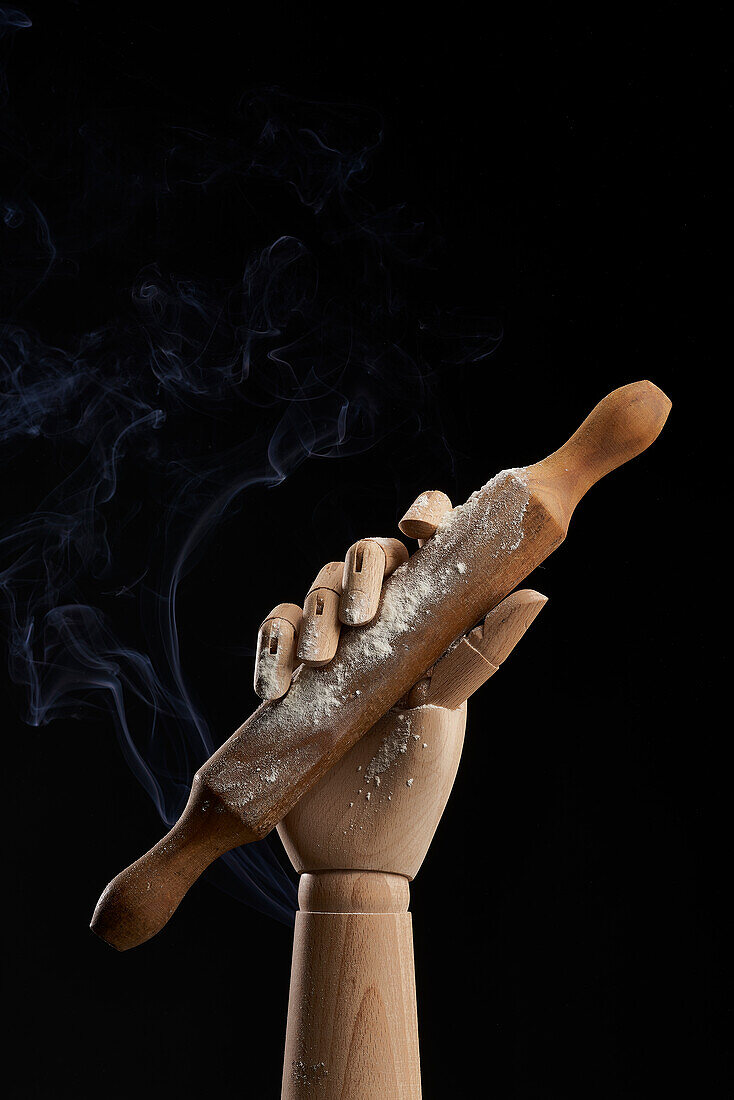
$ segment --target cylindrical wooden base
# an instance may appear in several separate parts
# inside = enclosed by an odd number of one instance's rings
[[[303,875],[299,892],[300,911],[296,917],[282,1091],[282,1100],[420,1100],[421,1090],[411,916],[407,911],[409,899],[408,879],[401,875],[361,871],[331,871]]]

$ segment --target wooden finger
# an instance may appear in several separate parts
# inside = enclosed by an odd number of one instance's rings
[[[339,609],[339,616],[342,623],[352,626],[364,625],[370,622],[377,612],[383,579],[409,558],[407,549],[399,539],[366,538],[354,543],[347,553],[343,570],[342,592]]]
[[[400,531],[407,536],[418,540],[421,544],[433,536],[445,515],[452,510],[451,499],[444,493],[437,490],[430,490],[419,495],[402,518],[399,524]]]
[[[426,702],[452,710],[460,705],[497,671],[498,666],[487,661],[465,637],[435,665],[426,696]]]
[[[276,606],[262,623],[258,636],[254,678],[255,693],[264,700],[273,700],[282,697],[289,689],[294,668],[298,638],[302,617],[301,608],[294,604],[284,603]]]
[[[455,710],[488,679],[495,673],[547,602],[546,596],[532,590],[521,590],[511,594],[487,615],[484,622],[447,651],[434,667],[428,686],[423,692],[425,702]]]
[[[344,562],[331,562],[323,567],[314,581],[304,602],[303,617],[298,641],[297,654],[298,660],[310,667],[320,667],[328,663],[335,655],[339,639],[341,624],[339,617],[339,608],[344,568]]]
[[[521,589],[510,594],[488,613],[483,622],[468,635],[469,642],[491,663],[497,666],[502,664],[530,626],[547,602],[547,597],[537,591],[529,589]]]

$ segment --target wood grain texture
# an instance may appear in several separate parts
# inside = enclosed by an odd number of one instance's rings
[[[411,919],[409,912],[352,911],[300,912],[296,915],[281,1100],[417,1100],[421,1097],[419,1050]],[[352,887],[348,872],[342,878],[343,897],[335,904],[357,906],[372,892],[364,885]],[[393,877],[369,873],[354,877],[365,879]]]
[[[405,694],[456,638],[470,630],[563,541],[574,506],[595,481],[651,444],[662,429],[671,401],[650,382],[637,382],[612,392],[594,409],[571,439],[548,459],[525,469],[502,472],[452,513],[436,534],[384,583],[376,620],[369,625],[344,632],[335,659],[324,668],[302,668],[285,697],[263,705],[219,748],[197,774],[198,799],[222,805],[241,820],[243,831],[254,838],[266,835],[337,760]],[[201,828],[217,828],[210,817]],[[106,939],[115,935],[108,922]]]
[[[282,1100],[359,1098],[363,1100],[418,1100],[421,1094],[416,999],[408,884],[425,857],[453,785],[463,746],[466,708],[450,711],[427,705],[412,712],[394,708],[313,787],[278,826],[279,834],[301,879],[295,929],[282,1090]]]
[[[422,863],[448,799],[457,772],[463,744],[467,708],[452,711],[429,705],[410,711],[394,709],[372,728],[318,783],[311,788],[278,825],[278,832],[294,868],[300,873],[345,867],[354,870],[388,871],[412,879]]]

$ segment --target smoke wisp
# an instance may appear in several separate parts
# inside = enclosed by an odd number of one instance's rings
[[[125,759],[168,826],[180,815],[194,772],[220,741],[191,685],[177,617],[180,591],[221,523],[243,522],[248,491],[281,485],[303,462],[353,458],[395,434],[442,436],[433,390],[437,368],[484,359],[499,342],[492,323],[429,311],[420,327],[412,326],[401,287],[401,274],[428,260],[432,236],[403,203],[379,204],[369,198],[369,179],[382,139],[382,121],[373,110],[300,100],[276,88],[243,95],[235,111],[211,132],[177,126],[139,128],[129,138],[100,114],[46,142],[43,163],[31,154],[40,141],[14,115],[11,82],[2,78],[2,142],[9,167],[0,206],[3,235],[0,430],[3,466],[14,505],[0,531],[0,595],[10,676],[19,688],[26,722],[38,728],[60,718],[92,717],[113,723]],[[289,922],[296,902],[293,884],[268,839],[226,856],[228,889],[264,912]],[[119,282],[110,293],[116,307],[103,322],[76,331],[55,322],[45,331],[50,302],[88,284],[90,258],[110,243],[120,249]],[[244,255],[238,271],[201,272],[181,241],[189,218],[219,221],[238,203]],[[33,27],[20,11],[0,10],[3,47],[32,49]],[[148,225],[150,259],[125,283],[126,233],[143,239]],[[60,185],[49,210],[36,198],[51,159]],[[23,469],[34,467],[41,490],[30,500],[22,488]],[[280,203],[302,232],[272,230]],[[426,339],[439,358],[427,366]]]

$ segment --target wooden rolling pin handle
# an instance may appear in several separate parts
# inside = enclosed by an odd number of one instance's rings
[[[173,914],[191,885],[216,858],[235,847],[255,839],[254,835],[244,827],[240,819],[206,793],[201,791],[195,778],[191,794],[183,814],[167,835],[152,848],[110,882],[98,901],[90,926],[95,933],[118,950],[123,951],[143,943],[159,932]]]
[[[555,506],[550,509],[560,520],[565,531],[574,508],[590,487],[607,474],[638,455],[652,444],[664,426],[671,407],[671,401],[662,390],[649,381],[643,380],[617,388],[599,402],[568,441],[554,453],[525,471],[530,489],[544,500],[551,498]]]

